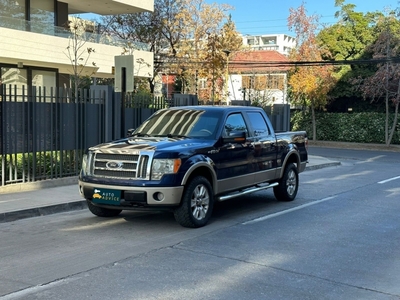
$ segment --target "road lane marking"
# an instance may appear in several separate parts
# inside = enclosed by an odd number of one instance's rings
[[[381,158],[385,157],[387,155],[378,155],[380,156],[373,157],[360,162],[355,163],[357,164],[362,164],[376,161]]]
[[[395,180],[400,179],[400,176],[395,177],[391,178],[378,182],[378,184],[382,184]]]
[[[331,200],[337,197],[338,196],[332,196],[323,199],[312,202],[305,204],[292,208],[282,211],[265,216],[261,217],[248,221],[242,223],[242,225],[246,225],[255,223],[263,221],[269,219],[285,214],[298,210],[302,209],[306,207],[318,204],[326,201]]]

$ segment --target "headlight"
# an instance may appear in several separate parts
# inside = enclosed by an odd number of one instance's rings
[[[89,152],[83,155],[82,164],[82,168],[81,168],[83,176],[84,175],[91,175],[91,160],[92,154],[93,153]]]
[[[153,161],[151,175],[151,179],[154,180],[160,180],[163,175],[166,174],[170,174],[177,173],[178,170],[181,164],[181,160],[179,159],[154,159]]]

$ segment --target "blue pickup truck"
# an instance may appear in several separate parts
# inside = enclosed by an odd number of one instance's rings
[[[275,133],[268,117],[264,110],[257,107],[188,106],[163,109],[156,112],[135,130],[131,132],[127,138],[95,146],[88,149],[83,159],[79,180],[79,192],[87,201],[89,210],[95,215],[103,217],[117,216],[123,210],[169,210],[173,213],[177,222],[184,227],[200,227],[206,225],[211,216],[214,203],[264,189],[272,188],[277,199],[283,201],[291,201],[295,199],[299,185],[299,173],[305,170],[307,161],[307,136],[305,131]]]

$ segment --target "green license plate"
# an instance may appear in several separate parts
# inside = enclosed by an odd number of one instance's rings
[[[119,190],[115,190],[98,188],[94,188],[93,192],[92,201],[95,203],[113,205],[120,205],[121,195],[121,191]]]

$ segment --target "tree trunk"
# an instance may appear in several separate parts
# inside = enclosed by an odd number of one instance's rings
[[[389,146],[391,143],[394,133],[396,130],[397,121],[398,117],[398,110],[400,99],[400,81],[399,79],[398,85],[397,96],[395,102],[395,109],[394,118],[391,130],[390,129],[390,134],[387,139],[386,141],[386,145]],[[388,116],[389,114],[387,111],[387,119],[388,121]]]
[[[395,106],[395,111],[394,118],[391,130],[390,129],[390,133],[387,144],[385,145],[389,146],[390,145],[395,131],[396,131],[396,127],[398,118],[398,112],[399,102],[398,100]]]
[[[151,95],[152,94],[154,94],[155,84],[153,79],[152,78],[148,78],[148,81]],[[168,94],[168,91],[167,92]]]
[[[316,138],[316,124],[315,113],[315,109],[313,103],[311,105],[312,119],[312,123],[313,137],[313,141],[314,141],[318,140]]]
[[[385,107],[386,109],[385,128],[385,141],[386,145],[389,145],[389,125],[388,127],[389,119],[389,98],[388,83],[386,86]],[[388,77],[387,75],[386,77]]]

